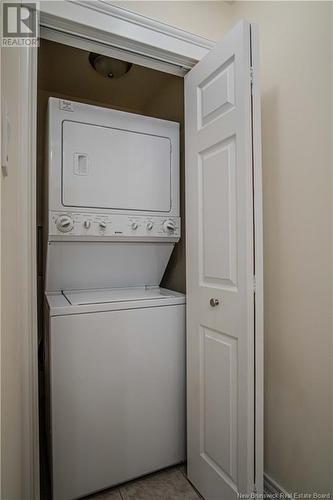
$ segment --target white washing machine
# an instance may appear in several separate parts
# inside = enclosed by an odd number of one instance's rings
[[[46,337],[49,383],[49,427],[53,500],[75,499],[183,461],[185,457],[185,295],[158,287],[174,246],[180,237],[179,197],[179,127],[176,123],[50,98],[48,112],[48,233],[46,267]]]

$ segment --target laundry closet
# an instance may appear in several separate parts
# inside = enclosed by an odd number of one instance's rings
[[[40,332],[41,386],[45,399],[44,405],[45,445],[49,460],[54,499],[76,498],[181,462],[185,459],[185,291],[184,207],[183,116],[183,79],[178,77],[42,39],[39,51],[38,86],[38,198],[40,260],[39,289]]]
[[[255,238],[256,183],[255,164],[258,104],[253,97],[254,59],[250,24],[242,22],[185,76],[153,68],[111,52],[106,55],[49,39],[41,39],[38,55],[37,140],[38,334],[41,478],[44,497],[59,500],[78,499],[171,466],[187,462],[188,478],[207,500],[236,499],[239,492],[260,491],[260,425],[256,420],[262,399],[256,385],[255,300]]]

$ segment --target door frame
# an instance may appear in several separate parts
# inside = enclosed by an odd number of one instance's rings
[[[62,1],[44,1],[40,3],[39,27],[42,37],[62,43],[120,58],[124,57],[132,62],[181,76],[185,75],[215,44],[215,42],[111,4],[110,0],[64,0]],[[21,153],[25,163],[25,182],[22,186],[23,191],[17,194],[25,200],[24,210],[22,207],[22,232],[27,243],[24,263],[26,288],[28,292],[26,306],[28,322],[24,348],[26,353],[24,370],[26,377],[25,406],[26,410],[23,421],[25,440],[25,451],[23,459],[26,499],[39,500],[39,441],[38,398],[36,270],[37,266],[36,249],[36,151],[37,134],[36,127],[37,103],[37,50],[31,49],[21,49],[20,95],[22,102]],[[254,150],[253,158],[255,199],[254,197],[255,244],[257,249],[255,256],[256,264],[256,327],[255,331],[256,343],[255,347],[256,359],[256,399],[255,403],[257,428],[255,432],[256,448],[262,450],[263,446],[262,423],[263,413],[263,298],[262,211],[261,180],[261,150]],[[253,85],[253,107],[260,112],[260,95],[259,82],[254,78]],[[256,471],[262,470],[262,452],[256,458]],[[259,492],[262,488],[263,477],[257,473],[256,482]],[[260,134],[260,119],[253,126],[253,134]],[[258,37],[256,29],[253,36]],[[252,63],[258,66],[258,60]]]
[[[62,43],[78,46],[87,50],[92,50],[98,46],[100,51],[111,51],[114,57],[126,56],[126,60],[167,72],[183,76],[214,46],[215,42],[202,37],[171,26],[117,6],[112,5],[110,0],[65,0],[61,1],[46,1],[40,3],[40,18],[41,36]]]

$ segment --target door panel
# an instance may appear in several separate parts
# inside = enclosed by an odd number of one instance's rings
[[[213,284],[217,286],[236,286],[236,243],[235,220],[236,211],[235,146],[235,137],[216,144],[204,151],[199,153],[199,174],[198,178],[199,198],[200,205],[199,210],[201,239],[200,258],[201,280],[202,284]],[[218,232],[214,229],[217,227],[221,228]]]
[[[200,128],[207,125],[212,121],[220,117],[229,110],[234,107],[235,99],[234,64],[234,57],[230,57],[232,58],[221,65],[198,86],[198,122]]]
[[[201,456],[209,465],[216,469],[219,475],[227,481],[235,483],[237,479],[237,436],[236,432],[237,410],[237,340],[222,333],[203,327],[202,332],[202,340],[201,363],[203,371],[202,375],[204,384],[202,398],[203,427],[202,432]]]
[[[242,21],[209,53],[190,71],[185,80],[186,139],[187,295],[188,442],[188,477],[207,500],[231,500],[237,498],[237,493],[250,493],[254,491],[255,458],[254,439],[255,412],[254,407],[255,376],[254,371],[254,298],[253,277],[254,273],[252,147],[251,80],[251,40],[249,23]]]

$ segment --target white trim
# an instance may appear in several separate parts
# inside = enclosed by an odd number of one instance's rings
[[[43,1],[40,5],[40,24],[42,28],[46,28],[56,31],[61,40],[61,34],[66,33],[79,38],[95,42],[101,43],[105,46],[111,46],[129,54],[141,55],[148,59],[167,63],[166,71],[170,72],[167,66],[174,65],[186,71],[190,69],[216,44],[202,37],[188,33],[184,31],[116,6],[105,0],[83,1],[64,0],[62,1]]]
[[[2,229],[1,224],[2,216],[3,212],[2,207],[3,206],[1,192],[2,194],[2,178],[3,176],[2,171],[3,147],[3,143],[2,134],[3,130],[1,129],[0,139],[0,159],[1,163],[0,182],[0,234],[2,239]],[[3,120],[2,115],[5,112],[4,107],[3,89],[2,84],[3,86],[2,67],[2,48],[0,45],[0,106],[1,110],[0,113],[1,127],[2,129],[3,124]],[[2,358],[2,354],[3,336],[1,326],[3,324],[2,315],[2,298],[1,294],[2,286],[2,279],[1,277],[0,296],[0,348],[1,360]],[[2,480],[2,452],[0,452],[0,496],[1,498]],[[2,260],[1,249],[2,245],[0,245],[0,275],[2,278]],[[0,369],[0,379],[1,395],[3,390],[2,377],[2,369]],[[0,429],[3,429],[2,424],[2,411],[0,411]],[[0,450],[2,450],[2,432],[0,432]]]
[[[278,495],[277,498],[293,498],[292,494],[288,492],[278,483],[266,473],[264,473],[264,482],[265,492],[270,494],[274,494]],[[281,496],[279,495],[283,495],[283,497]]]
[[[251,24],[252,68],[256,68],[252,73],[253,77],[252,84],[252,90],[253,124],[252,123],[253,145],[254,207],[254,233],[255,255],[255,378],[255,410],[256,414],[255,423],[255,436],[256,462],[255,466],[256,474],[255,480],[257,493],[262,493],[263,489],[263,478],[262,473],[264,469],[264,437],[263,433],[264,425],[264,403],[263,399],[264,391],[264,366],[263,362],[264,354],[264,314],[263,265],[263,230],[262,207],[262,162],[261,139],[261,102],[259,72],[260,72],[259,55],[259,32],[257,24]]]
[[[24,499],[39,500],[39,432],[38,409],[38,358],[37,327],[36,252],[36,203],[35,199],[36,187],[36,143],[37,53],[34,49],[22,48],[20,52],[20,129],[19,133],[20,163],[20,182],[18,195],[20,232],[22,238],[20,247],[21,257],[21,299],[22,321],[21,325],[22,341],[21,359],[22,365],[22,393],[23,461],[22,466]]]
[[[80,4],[105,13],[107,12],[113,16],[124,21],[132,23],[160,34],[167,35],[197,46],[209,50],[215,45],[215,43],[203,37],[197,35],[169,25],[167,24],[131,11],[122,7],[113,5],[109,0],[99,0],[95,1],[87,0],[85,1],[81,0],[68,0],[73,3]]]

